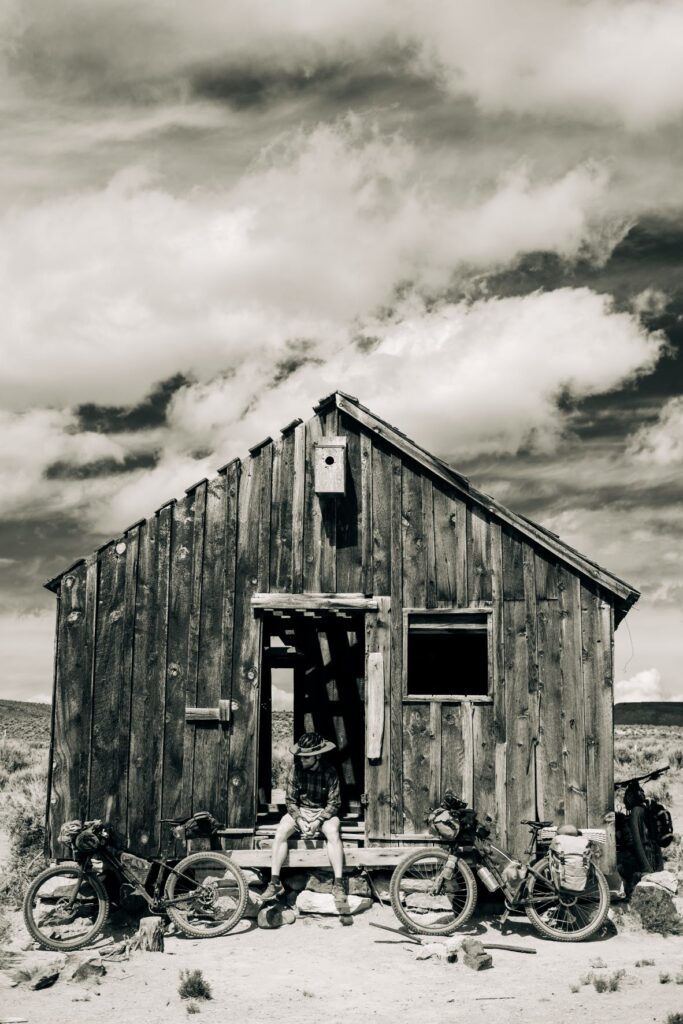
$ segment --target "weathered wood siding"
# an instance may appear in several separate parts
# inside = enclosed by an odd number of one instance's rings
[[[89,815],[113,818],[136,850],[149,851],[168,844],[158,819],[207,807],[233,828],[250,828],[255,821],[262,623],[249,606],[254,592],[358,592],[381,597],[380,612],[366,614],[365,652],[381,653],[385,677],[383,757],[365,765],[366,827],[371,842],[423,830],[425,813],[447,787],[462,793],[491,823],[496,836],[520,852],[526,838],[519,819],[536,816],[598,827],[612,806],[612,599],[476,503],[432,475],[377,435],[333,407],[305,423],[293,422],[277,440],[265,442],[133,528],[62,577],[56,651],[54,733],[50,807],[52,835],[64,819]],[[492,701],[453,701],[403,697],[403,608],[490,608]],[[312,450],[318,437],[347,436],[346,495],[318,497],[314,490]],[[186,706],[213,706],[226,697],[238,703],[231,726],[184,721]]]

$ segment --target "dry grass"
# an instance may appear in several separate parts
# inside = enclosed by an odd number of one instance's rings
[[[0,825],[9,836],[9,858],[0,885],[0,901],[10,905],[20,905],[26,885],[30,880],[45,864],[44,856],[47,762],[48,752],[43,746],[32,746],[4,737],[0,738]]]
[[[181,998],[194,1000],[198,999],[207,1000],[212,1000],[212,991],[201,970],[198,969],[194,970],[181,970],[178,991]]]

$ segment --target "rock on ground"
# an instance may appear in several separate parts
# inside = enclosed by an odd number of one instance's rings
[[[296,908],[302,913],[322,914],[338,916],[338,911],[335,906],[333,896],[329,893],[321,893],[304,890],[296,897]],[[349,911],[353,915],[360,913],[370,908],[373,902],[371,898],[351,895],[348,898]]]

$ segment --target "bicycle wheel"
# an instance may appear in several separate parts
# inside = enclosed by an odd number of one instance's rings
[[[541,878],[529,873],[527,877],[526,898],[531,901],[525,908],[527,916],[539,934],[557,941],[574,942],[583,941],[596,933],[606,920],[610,902],[608,885],[602,872],[592,864],[585,889],[581,892],[558,892],[552,882],[548,857],[533,865]]]
[[[474,875],[465,861],[457,859],[452,879],[446,880],[441,877],[448,855],[445,850],[437,848],[419,850],[406,856],[395,868],[390,884],[390,894],[392,907],[399,920],[413,932],[430,935],[449,935],[463,925],[472,915],[477,900],[477,889]]]
[[[663,858],[659,848],[649,833],[646,808],[640,805],[632,808],[628,821],[628,827],[632,841],[633,850],[640,869],[644,873],[649,873],[660,870],[663,865]]]
[[[109,900],[105,889],[98,877],[92,871],[83,877],[80,866],[73,862],[65,862],[46,869],[36,876],[27,889],[23,903],[23,915],[26,926],[33,939],[45,948],[60,951],[72,951],[86,946],[100,934],[109,914]]]
[[[224,854],[212,852],[196,852],[181,860],[169,875],[165,889],[165,900],[179,901],[167,908],[168,915],[184,933],[199,938],[220,936],[231,930],[243,918],[248,896],[247,884],[241,869]]]

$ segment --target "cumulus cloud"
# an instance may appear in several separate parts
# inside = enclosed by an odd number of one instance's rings
[[[42,613],[30,614],[19,614],[12,612],[0,612],[0,648],[3,654],[2,696],[7,699],[23,700],[36,699],[32,694],[48,694],[52,688],[55,616],[53,609]]]
[[[138,401],[158,382],[180,371],[203,381],[238,369],[245,359],[276,360],[289,339],[325,337],[333,350],[350,327],[392,301],[397,286],[438,291],[447,286],[460,266],[485,267],[541,247],[571,259],[602,232],[599,204],[609,184],[604,169],[584,163],[552,180],[539,178],[528,165],[478,189],[477,194],[449,175],[426,177],[418,167],[417,148],[400,136],[380,134],[362,120],[352,118],[287,137],[232,187],[180,196],[168,191],[141,169],[118,173],[105,189],[60,197],[29,208],[14,208],[2,217],[0,291],[4,312],[2,401],[9,406],[100,402],[125,404]]]
[[[615,702],[666,701],[678,701],[683,700],[683,694],[666,695],[663,690],[660,670],[656,668],[650,668],[639,671],[629,679],[621,680],[615,684]]]
[[[235,0],[227,6],[199,0],[190,7],[161,5],[155,0],[143,0],[134,6],[103,0],[96,5],[80,0],[46,5],[35,0],[6,5],[6,29],[13,42],[13,64],[34,87],[57,88],[81,98],[96,97],[105,102],[122,95],[138,101],[180,96],[191,85],[196,69],[212,65],[302,71],[312,75],[319,68],[401,47],[424,75],[438,76],[455,95],[471,95],[485,110],[558,115],[583,121],[616,122],[638,130],[679,117],[683,109],[683,73],[678,42],[683,34],[683,6],[679,0],[590,0],[579,5],[568,0],[520,0],[512,6],[503,0],[483,0],[476,4],[455,4],[438,0],[412,0],[400,4],[379,0],[369,3],[329,0],[321,6],[298,0],[277,6],[264,0]]]
[[[677,396],[667,401],[661,410],[655,423],[646,425],[639,429],[633,437],[630,444],[630,454],[640,463],[662,467],[680,467],[683,462],[683,398]]]

